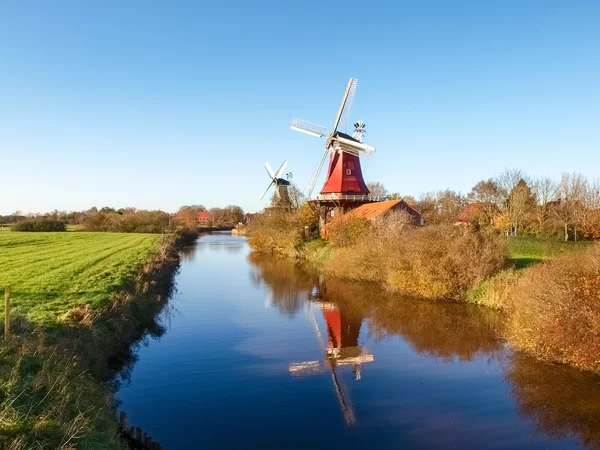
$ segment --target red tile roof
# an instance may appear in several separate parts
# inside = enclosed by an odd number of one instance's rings
[[[414,216],[420,216],[420,213],[415,209],[402,200],[391,200],[365,204],[348,212],[346,216],[360,218],[373,219],[386,212],[396,209],[401,209],[405,210],[410,214]]]

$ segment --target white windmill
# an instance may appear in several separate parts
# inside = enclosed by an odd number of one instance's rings
[[[265,167],[271,181],[266,189],[258,200],[262,200],[273,185],[274,189],[274,195],[270,207],[273,208],[283,208],[288,209],[291,207],[291,203],[288,192],[288,187],[290,184],[288,180],[281,178],[281,176],[287,164],[285,160],[275,174],[269,164],[269,162],[265,163]]]
[[[325,150],[319,163],[306,189],[306,194],[310,198],[325,161],[328,154],[341,153],[341,158],[332,158],[332,164],[339,167],[330,167],[330,172],[328,178],[338,169],[340,173],[345,172],[345,167],[348,167],[347,160],[351,160],[352,166],[360,166],[359,155],[363,152],[370,153],[375,152],[375,148],[367,145],[362,142],[365,126],[363,122],[356,122],[362,125],[359,132],[355,131],[353,136],[337,131],[342,117],[346,123],[351,108],[356,91],[358,80],[351,78],[349,81],[337,114],[334,122],[333,131],[328,135],[325,134],[326,127],[318,125],[298,119],[294,119],[291,128],[298,131],[314,136],[321,137],[326,137]],[[359,185],[363,194],[369,194],[363,179],[359,167],[357,173],[360,178]],[[328,181],[326,181],[324,187],[328,185]],[[340,194],[344,193],[342,188]]]

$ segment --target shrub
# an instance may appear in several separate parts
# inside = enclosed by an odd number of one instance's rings
[[[326,226],[327,237],[333,246],[342,247],[347,246],[352,244],[362,237],[368,229],[369,225],[368,219],[358,217],[354,217],[346,215],[342,215]]]
[[[472,303],[483,305],[495,309],[506,310],[510,302],[510,292],[512,287],[518,282],[521,272],[513,269],[506,269],[482,281],[467,293],[467,300]]]
[[[248,243],[256,252],[266,254],[291,257],[300,257],[299,246],[308,239],[305,233],[305,226],[309,226],[309,231],[314,231],[317,223],[316,215],[308,205],[304,205],[295,212],[288,212],[281,210],[273,210],[268,213],[256,217],[249,223],[247,231],[248,239]]]
[[[510,291],[509,320],[506,336],[513,345],[527,351],[544,360],[568,363],[581,368],[600,372],[600,303],[598,296],[600,289],[600,244],[595,244],[586,251],[562,256],[526,269],[520,279]]]
[[[12,231],[35,232],[63,232],[67,231],[66,224],[62,221],[43,218],[34,218],[19,222],[12,226]]]
[[[88,214],[84,220],[83,227],[88,231],[130,232],[145,233],[163,233],[169,229],[171,218],[168,213],[161,211],[130,210],[123,212],[103,212],[101,211]]]
[[[412,228],[389,231],[382,227],[367,233],[352,246],[339,249],[326,265],[326,270],[333,275],[350,278],[384,282],[390,289],[433,299],[462,299],[466,293],[481,281],[500,270],[506,264],[508,253],[505,241],[495,236],[482,234],[469,230],[462,230],[453,226],[438,225],[420,228]]]

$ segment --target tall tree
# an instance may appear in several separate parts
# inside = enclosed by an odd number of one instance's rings
[[[467,197],[470,202],[478,203],[478,220],[481,225],[491,226],[494,222],[494,217],[498,210],[501,209],[504,198],[504,192],[492,178],[480,181],[472,188]]]
[[[527,183],[522,177],[513,188],[509,194],[507,201],[507,205],[508,215],[512,223],[516,230],[523,227],[524,223],[524,219],[527,212],[532,211],[535,207],[535,197]]]
[[[577,223],[582,206],[584,197],[587,187],[587,180],[580,174],[574,172],[572,173],[563,173],[557,191],[557,195],[555,207],[553,208],[554,214],[562,226],[564,233],[565,242],[569,239],[569,227],[573,227],[575,234],[575,239],[577,239],[576,232]]]
[[[426,223],[435,224],[443,223],[447,224],[451,224],[456,222],[458,216],[466,206],[467,202],[466,198],[460,193],[447,189],[448,190],[422,194],[416,205],[421,212]]]
[[[532,193],[535,197],[535,211],[540,231],[544,231],[548,218],[551,202],[556,198],[557,184],[553,179],[546,177],[538,177],[532,181],[531,186]]]
[[[302,191],[292,182],[288,187],[288,195],[293,209],[297,209],[301,206],[306,202],[306,197]]]
[[[368,184],[367,182],[367,187],[370,191],[371,195],[382,199],[387,197],[388,193],[388,192],[384,185],[380,182],[369,182]]]
[[[534,205],[531,190],[528,185],[528,179],[522,170],[518,169],[507,170],[498,175],[495,181],[506,198],[502,205],[502,211],[509,219],[516,231],[522,224],[522,220],[527,208]]]

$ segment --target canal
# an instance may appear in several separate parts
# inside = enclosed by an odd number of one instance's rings
[[[500,313],[467,305],[426,302],[390,295],[374,286],[327,279],[286,262],[252,256],[244,238],[223,234],[202,236],[194,246],[182,250],[182,266],[176,277],[177,290],[159,320],[165,332],[146,337],[136,350],[137,362],[123,374],[116,398],[132,424],[139,426],[167,449],[356,449],[371,448],[394,449],[466,448],[555,449],[600,447],[600,378],[560,366],[543,364],[507,348],[499,337],[504,323]]]

